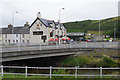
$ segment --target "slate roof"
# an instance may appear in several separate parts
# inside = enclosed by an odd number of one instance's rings
[[[13,29],[13,33],[16,34],[30,34],[30,28],[28,27],[21,26],[19,27],[14,27]],[[12,34],[12,28],[1,28],[0,30],[0,34]]]
[[[32,25],[38,20],[39,20],[47,27],[51,27],[52,29],[52,27],[49,23],[50,21],[51,23],[51,21],[41,18],[37,17],[33,23],[31,24],[30,29]]]
[[[31,24],[30,29],[32,25],[38,20],[39,20],[47,27],[53,28],[52,27],[50,24],[55,23],[53,24],[58,25],[59,23],[58,22],[54,22],[54,20],[48,20],[41,18],[37,17],[33,23]],[[55,29],[59,29],[56,27],[55,25]],[[63,24],[61,24],[59,25],[63,26]]]

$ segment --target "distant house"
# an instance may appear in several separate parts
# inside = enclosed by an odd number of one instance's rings
[[[13,29],[13,25],[10,24],[10,26],[9,24],[7,28],[1,28],[0,33],[1,37],[0,35],[0,43],[3,44],[18,44],[16,45],[25,44],[29,44],[29,38],[30,40],[29,33],[29,27],[24,26],[14,27]]]
[[[38,12],[37,17],[31,25],[29,26],[28,22],[25,22],[27,23],[23,26],[12,27],[14,26],[10,24],[7,28],[1,28],[0,31],[0,44],[11,44],[15,45],[13,44],[22,45],[33,45],[46,44],[48,43],[50,39],[60,39],[58,38],[62,39],[62,38],[67,36],[67,32],[63,24],[59,24],[58,22],[54,22],[54,20],[48,20],[41,18],[41,16],[40,12]]]
[[[83,40],[84,38],[84,33],[76,32],[70,32],[72,33],[67,33],[67,36],[75,41]]]

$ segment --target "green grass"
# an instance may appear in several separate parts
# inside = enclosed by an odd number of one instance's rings
[[[0,80],[2,79],[2,75],[0,75]]]
[[[15,75],[11,74],[13,75],[9,74],[5,74],[3,78],[26,78],[26,76],[24,75]],[[49,76],[39,76],[36,75],[32,76],[27,76],[27,78],[49,78]]]
[[[6,75],[1,79],[4,80],[49,80],[50,78],[46,76],[28,76],[27,78],[23,75]],[[66,79],[71,80],[75,79],[75,76],[55,76],[53,77],[52,75],[52,80],[57,80],[55,79],[60,80],[58,79],[62,80],[60,79],[64,80],[68,80]],[[86,77],[78,76],[77,78],[79,79],[77,80],[81,79],[79,80],[84,79],[82,80],[86,79],[90,79],[89,80],[95,79],[99,80],[100,78],[100,76],[91,77],[87,77],[86,75]],[[113,79],[118,80],[120,80],[116,78],[118,77],[116,77],[106,76],[101,78],[105,79],[104,78],[111,80],[115,80]]]

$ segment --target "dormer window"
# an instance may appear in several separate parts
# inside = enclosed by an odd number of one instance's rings
[[[49,24],[50,26],[54,26],[50,23]]]

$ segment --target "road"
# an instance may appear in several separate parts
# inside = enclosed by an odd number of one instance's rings
[[[81,42],[77,43],[79,42],[75,43],[77,42],[69,44],[53,45],[49,46],[51,45],[47,46],[43,45],[45,46],[41,46],[41,49],[40,46],[31,46],[17,47],[1,47],[1,51],[0,49],[1,52],[6,52],[19,51],[23,51],[36,50],[41,50],[39,49],[43,50],[54,49],[70,48],[116,48],[117,50],[118,46],[118,42]]]

